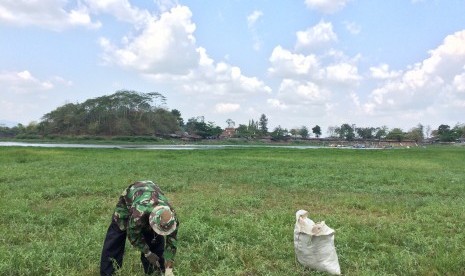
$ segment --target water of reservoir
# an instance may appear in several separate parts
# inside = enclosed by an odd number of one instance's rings
[[[287,145],[109,145],[87,144],[70,144],[48,143],[35,143],[13,142],[0,142],[0,147],[10,147],[14,146],[19,147],[32,147],[55,148],[97,148],[122,149],[136,149],[159,150],[184,150],[207,149],[213,149],[236,148],[255,148],[259,147],[276,148],[290,148],[301,149],[320,148],[324,147],[312,146],[307,146],[303,145],[299,146]]]

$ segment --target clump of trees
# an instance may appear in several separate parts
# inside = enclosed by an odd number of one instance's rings
[[[218,138],[222,131],[221,127],[217,126],[212,122],[207,122],[206,124],[204,118],[205,117],[202,116],[198,117],[194,117],[189,119],[184,128],[189,135],[194,135],[198,136],[203,139],[213,139]]]
[[[82,103],[68,103],[44,115],[38,126],[39,132],[44,135],[56,134],[65,135],[164,135],[174,132],[179,129],[179,119],[174,112],[173,113],[162,107],[165,103],[165,97],[158,92],[142,93],[125,90],[121,90],[111,95],[98,97],[93,99],[89,99]]]
[[[258,120],[253,120],[255,119],[249,120],[249,121],[247,125],[243,124],[239,124],[239,125],[236,130],[235,137],[237,138],[254,139],[258,139],[266,137],[269,135],[268,130],[268,119],[265,114],[262,114]],[[228,126],[235,125],[235,123],[230,119],[227,120]]]
[[[465,124],[457,124],[452,129],[449,125],[441,124],[438,128],[438,129],[433,131],[433,135],[437,137],[440,141],[445,142],[451,142],[456,140],[460,138],[465,138]]]

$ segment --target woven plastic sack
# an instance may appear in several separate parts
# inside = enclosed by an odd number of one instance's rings
[[[315,270],[327,272],[333,275],[341,275],[340,268],[334,242],[334,230],[327,226],[324,221],[317,223],[315,223],[307,217],[308,212],[304,210],[300,210],[296,212],[296,222],[294,232],[294,244],[297,261],[304,266]]]

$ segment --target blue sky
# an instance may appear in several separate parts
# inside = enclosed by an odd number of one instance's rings
[[[465,111],[465,0],[401,0],[385,1],[363,0],[229,0],[215,1],[81,0],[77,1],[57,0],[0,0],[0,124],[39,122],[43,115],[66,103],[76,103],[124,89],[146,92],[159,92],[167,97],[167,108],[180,110],[184,120],[200,116],[222,127],[227,127],[226,120],[231,118],[237,125],[258,119],[262,113],[268,117],[270,129],[279,126],[289,129],[319,125],[325,133],[328,127],[348,123],[363,127],[374,126],[399,127],[407,131],[420,123],[435,129],[441,124],[464,123]]]

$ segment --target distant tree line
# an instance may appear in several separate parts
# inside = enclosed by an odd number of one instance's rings
[[[423,142],[425,139],[430,140],[444,142],[452,142],[465,137],[465,124],[457,124],[452,128],[448,125],[441,124],[437,130],[431,130],[430,126],[424,127],[421,123],[407,131],[404,131],[400,128],[394,128],[389,130],[386,126],[378,127],[358,127],[346,123],[339,126],[330,126],[328,129],[329,136],[333,138],[337,138],[349,141],[352,141],[356,139],[368,140],[372,140],[374,139],[379,140],[383,139],[401,142],[405,140],[409,140],[417,142]]]
[[[82,103],[67,103],[44,115],[41,122],[32,122],[26,126],[19,124],[13,127],[0,126],[0,137],[18,137],[77,136],[150,136],[163,137],[175,135],[182,136],[186,135],[202,139],[214,139],[220,137],[224,130],[212,122],[206,122],[203,116],[189,118],[186,123],[177,109],[169,110],[165,108],[166,98],[158,92],[143,93],[127,90],[120,90],[113,94],[90,99]],[[327,132],[329,138],[351,141],[359,139],[364,140],[384,139],[397,141],[412,140],[420,143],[426,139],[444,142],[451,142],[465,137],[465,124],[457,124],[452,127],[442,124],[435,130],[420,124],[407,131],[397,128],[389,129],[385,126],[377,127],[358,127],[353,124],[345,123],[339,126],[329,126]],[[277,125],[271,132],[268,128],[268,119],[264,113],[257,120],[253,119],[249,120],[248,124],[240,124],[236,127],[232,118],[226,121],[228,128],[234,130],[232,137],[246,139],[269,139],[273,140],[306,139],[313,136],[319,138],[322,134],[321,126],[317,125],[310,128],[303,126],[299,128],[287,129]]]

